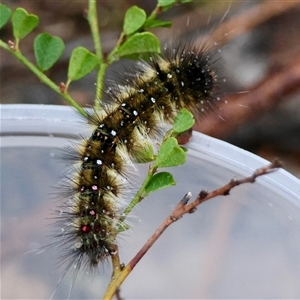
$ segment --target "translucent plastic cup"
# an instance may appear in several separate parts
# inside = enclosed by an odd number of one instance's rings
[[[255,184],[247,184],[234,188],[229,196],[215,198],[199,206],[196,212],[185,216],[170,226],[135,268],[121,288],[121,297],[128,299],[189,299],[212,298],[300,298],[300,181],[283,169],[258,178]],[[58,157],[61,147],[87,133],[90,129],[72,108],[60,106],[32,105],[1,105],[1,295],[3,299],[49,299],[55,289],[54,299],[64,299],[68,297],[72,276],[66,276],[57,288],[56,284],[65,268],[55,268],[58,260],[57,250],[53,247],[37,254],[36,249],[52,242],[47,224],[54,223],[52,210],[60,204],[51,193],[56,192],[55,186],[61,178],[65,167]],[[120,236],[121,259],[126,264],[143,245],[186,193],[191,190],[195,198],[200,189],[212,190],[223,185],[233,178],[251,175],[255,169],[268,164],[266,160],[219,140],[194,132],[188,147],[188,159],[186,165],[168,169],[175,177],[177,185],[153,194],[142,202],[134,211],[129,223],[131,229]],[[79,274],[69,299],[101,299],[110,278],[111,271],[109,262],[104,262],[94,276],[85,273]],[[145,172],[145,166],[138,166],[141,178]]]

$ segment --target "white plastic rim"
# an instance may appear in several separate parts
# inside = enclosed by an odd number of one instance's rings
[[[300,180],[283,170],[258,178],[256,183],[236,187],[228,197],[219,197],[201,205],[195,213],[185,216],[169,228],[140,262],[122,286],[121,296],[129,299],[202,298],[300,298]],[[48,299],[55,288],[61,271],[54,268],[57,254],[53,249],[37,255],[30,252],[35,248],[43,245],[49,209],[55,208],[57,203],[47,196],[48,186],[57,183],[64,167],[60,162],[51,159],[57,155],[57,148],[61,148],[68,142],[86,135],[90,130],[83,119],[70,107],[42,105],[1,105],[1,169],[2,177],[1,204],[2,296],[6,299]],[[186,192],[191,191],[195,195],[202,189],[210,190],[219,187],[235,177],[249,176],[256,169],[270,163],[264,159],[222,141],[194,132],[191,140],[186,146],[188,150],[188,159],[185,166],[170,169],[178,185],[151,195],[134,212],[135,217],[130,221],[131,229],[121,240],[121,252],[124,263],[128,262],[172,210]],[[81,299],[100,298],[109,280],[109,266],[100,267],[100,276],[91,281],[89,275],[75,283],[70,299]],[[66,277],[57,289],[54,299],[67,299],[71,279]]]
[[[0,105],[1,121],[1,125],[2,147],[8,147],[16,144],[16,136],[26,136],[55,137],[71,139],[78,139],[87,129],[83,124],[84,120],[70,107],[54,105],[36,105],[19,104],[15,105]],[[195,152],[205,156],[209,160],[217,161],[229,168],[242,174],[248,174],[258,168],[269,163],[268,161],[260,157],[242,149],[225,142],[197,132],[193,132],[193,137],[188,145],[188,149]],[[295,203],[295,205],[299,205],[300,193],[300,180],[285,170],[281,170],[270,177],[264,176],[265,181],[270,183],[284,197]],[[51,139],[45,139],[49,143],[40,143],[40,147],[46,147],[52,144]],[[20,142],[28,146],[35,145],[23,139]]]

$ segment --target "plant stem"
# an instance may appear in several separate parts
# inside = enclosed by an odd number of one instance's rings
[[[111,257],[113,270],[112,277],[113,278],[117,277],[122,270],[120,260],[118,247],[117,245],[113,245],[113,249],[110,249],[111,253]]]
[[[156,172],[157,168],[155,165],[155,164],[150,166],[147,176],[144,181],[140,188],[137,192],[135,196],[131,201],[123,213],[124,216],[120,219],[120,221],[124,221],[125,218],[140,201],[148,195],[145,193],[145,189],[150,180],[155,172]]]
[[[275,171],[282,167],[282,163],[276,158],[272,163],[268,165],[255,170],[251,176],[238,179],[233,179],[228,183],[219,188],[209,192],[202,190],[200,192],[197,196],[195,200],[188,204],[191,197],[191,193],[189,192],[184,196],[176,206],[172,212],[162,223],[144,245],[133,258],[124,268],[121,272],[119,272],[117,277],[113,277],[109,286],[105,294],[102,299],[109,300],[113,297],[118,289],[137,264],[154,244],[167,228],[176,221],[180,219],[185,214],[190,214],[195,212],[197,206],[201,205],[204,202],[214,198],[218,196],[227,196],[233,188],[242,184],[249,183],[254,183],[257,177],[265,175]]]
[[[132,270],[131,266],[129,265],[127,265],[118,275],[118,276],[113,277],[106,291],[104,296],[101,298],[104,300],[108,300],[112,299],[115,294],[117,289],[120,287],[124,280],[125,280]]]
[[[85,110],[67,93],[62,92],[57,84],[56,84],[48,77],[43,73],[33,64],[25,57],[23,55],[20,50],[16,50],[16,51],[12,50],[8,45],[1,40],[0,41],[0,46],[9,52],[13,55],[23,64],[39,78],[39,80],[48,86],[62,97],[82,115],[82,116],[87,117],[87,114]]]
[[[96,55],[102,64],[103,58],[101,46],[100,35],[98,23],[97,10],[97,1],[93,0],[89,0],[88,20],[89,22],[95,49]]]
[[[101,100],[103,95],[104,85],[104,79],[108,65],[107,63],[102,62],[99,67],[97,72],[96,89],[95,97],[94,101],[94,105],[95,109],[100,109],[101,105]]]
[[[99,61],[99,64],[97,73],[96,88],[94,104],[95,109],[99,109],[100,107],[100,101],[102,97],[103,88],[104,84],[104,79],[107,67],[108,67],[107,63],[104,62],[103,58],[101,42],[98,22],[97,7],[97,1],[93,0],[89,0],[88,19],[94,44],[95,50],[96,55]]]
[[[127,207],[124,211],[123,213],[123,217],[121,218],[120,219],[121,222],[125,220],[126,217],[139,202],[149,194],[145,193],[145,189],[147,185],[152,177],[156,172],[158,168],[157,164],[156,166],[156,161],[154,160],[152,165],[150,166],[146,177],[143,183],[139,189],[136,194]],[[166,134],[163,140],[164,141],[173,135],[173,131],[171,128]]]

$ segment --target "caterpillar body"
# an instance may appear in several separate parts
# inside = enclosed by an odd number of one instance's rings
[[[97,266],[99,262],[112,255],[118,234],[125,225],[122,220],[122,209],[124,210],[124,199],[131,184],[128,171],[135,162],[142,162],[145,145],[153,144],[162,137],[166,130],[166,126],[171,126],[180,109],[185,108],[194,113],[196,120],[212,108],[219,98],[214,96],[216,84],[218,80],[213,67],[212,54],[204,49],[190,46],[182,46],[167,48],[163,56],[153,55],[148,62],[138,62],[134,76],[125,80],[123,84],[113,84],[109,89],[102,103],[103,108],[102,112],[94,112],[89,114],[90,121],[94,127],[90,137],[82,140],[71,156],[76,162],[74,176],[67,180],[71,192],[61,207],[57,223],[60,228],[56,244],[63,245],[61,249],[62,260],[69,262],[67,268],[74,266],[78,270],[81,265],[87,266]]]

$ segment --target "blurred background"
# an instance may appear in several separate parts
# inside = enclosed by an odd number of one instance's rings
[[[154,30],[164,45],[174,39],[189,42],[193,40],[194,45],[214,45],[217,50],[215,66],[220,79],[219,94],[223,101],[218,109],[203,119],[194,129],[229,142],[269,160],[278,157],[283,161],[285,169],[300,179],[300,3],[287,1],[196,1],[174,7],[169,11],[161,14],[159,18],[173,21],[173,28]],[[300,264],[299,251],[299,206],[269,192],[259,179],[251,188],[245,185],[238,188],[224,201],[220,198],[204,204],[198,211],[171,227],[139,264],[122,289],[122,296],[133,298],[141,295],[151,297],[196,298],[298,298],[300,294],[299,285]],[[57,262],[57,251],[52,248],[37,255],[36,249],[49,243],[49,224],[54,220],[48,213],[57,203],[48,199],[58,181],[65,168],[58,160],[59,150],[66,143],[66,139],[52,138],[57,143],[56,147],[47,148],[34,146],[34,137],[21,136],[19,147],[8,147],[1,152],[1,194],[1,255],[2,299],[49,299],[62,272],[53,268]],[[1,1],[12,8],[22,7],[40,17],[40,25],[29,36],[22,40],[20,46],[24,55],[34,62],[32,47],[34,37],[42,31],[61,37],[66,43],[64,54],[47,75],[58,84],[66,81],[68,61],[71,51],[78,45],[84,46],[93,51],[93,44],[85,15],[88,1]],[[137,217],[132,222],[133,226],[121,242],[122,259],[126,262],[136,253],[165,217],[169,214],[183,189],[180,183],[188,178],[189,184],[184,189],[191,189],[195,196],[199,189],[199,174],[201,186],[211,190],[237,175],[236,170],[228,173],[218,163],[204,160],[198,169],[195,157],[191,156],[185,166],[188,171],[173,170],[178,186],[170,189],[168,196],[158,193],[143,202],[135,213]],[[67,105],[65,101],[44,85],[10,54],[1,49],[0,72],[0,91],[1,103],[8,104],[18,103]],[[108,53],[114,46],[120,34],[125,11],[135,3],[150,13],[155,6],[155,1],[107,1],[97,1],[101,38],[104,52]],[[72,297],[79,299],[99,298],[100,291],[104,290],[109,280],[110,274],[109,263],[100,267],[100,276],[91,281],[89,275],[85,276],[85,281],[77,280]],[[94,100],[95,72],[71,84],[70,93],[82,105],[91,106]],[[60,284],[54,298],[67,299],[72,274]],[[111,66],[106,77],[116,79],[116,73],[129,62],[124,60]],[[11,26],[7,24],[0,32],[3,41],[12,40]],[[81,129],[81,122],[68,125],[78,133]]]
[[[300,4],[284,1],[195,1],[195,2],[177,6],[160,15],[161,19],[173,21],[173,28],[158,29],[154,31],[164,43],[176,38],[181,41],[193,39],[195,44],[206,43],[211,46],[215,41],[220,52],[216,64],[217,73],[227,81],[219,85],[219,92],[223,100],[227,100],[228,104],[221,107],[219,111],[205,118],[195,129],[202,132],[229,142],[254,153],[269,160],[278,157],[284,162],[284,168],[300,178],[300,62]],[[55,83],[65,82],[69,55],[74,47],[81,45],[93,51],[93,44],[85,14],[87,6],[86,1],[2,1],[12,8],[23,7],[29,12],[40,16],[40,25],[30,35],[21,41],[21,48],[26,57],[34,61],[32,46],[34,37],[42,31],[61,37],[66,43],[66,48],[58,63],[46,73]],[[1,103],[67,104],[66,102],[44,85],[10,54],[1,49],[1,84],[0,89]],[[150,13],[155,6],[155,1],[108,1],[98,1],[98,9],[101,38],[104,53],[109,52],[113,47],[120,33],[125,12],[130,6],[136,4]],[[83,105],[92,105],[95,87],[95,72],[71,85],[70,92],[75,99]],[[1,39],[5,41],[13,39],[10,24],[1,29]],[[120,64],[114,64],[109,70],[107,76],[114,78],[114,72],[120,68]]]

